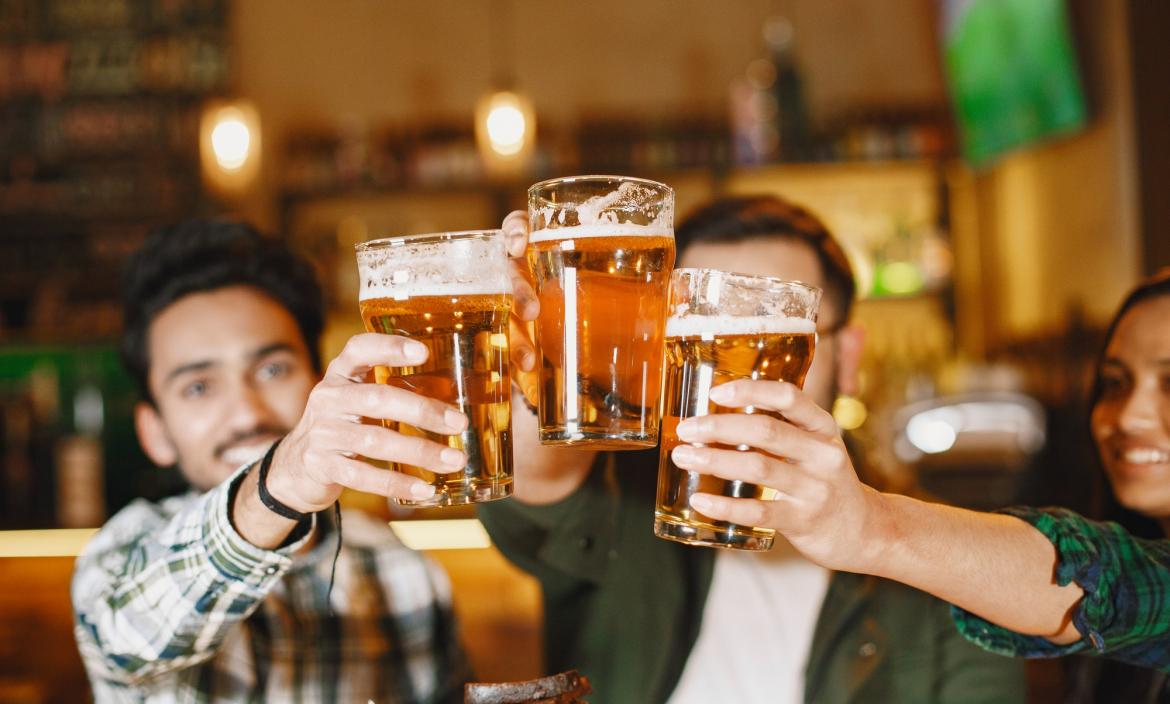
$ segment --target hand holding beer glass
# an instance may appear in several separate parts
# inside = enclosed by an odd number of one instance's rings
[[[728,480],[677,466],[671,452],[683,442],[676,431],[680,422],[688,418],[736,412],[713,401],[711,391],[720,385],[737,379],[782,380],[800,386],[812,362],[815,345],[815,321],[822,291],[806,285],[768,277],[739,275],[708,269],[680,269],[673,272],[670,293],[662,403],[662,433],[654,530],[659,537],[692,544],[764,551],[773,545],[775,530],[715,520],[693,509],[690,497],[698,492],[733,498],[768,499],[775,493],[772,489],[741,480]],[[749,406],[737,412],[780,417],[773,412]],[[750,447],[713,445],[717,449],[747,451]]]
[[[636,449],[654,447],[658,438],[658,404],[667,285],[675,257],[673,233],[673,190],[653,181],[613,176],[581,176],[539,182],[529,189],[530,236],[527,256],[541,310],[534,334],[539,359],[537,400],[541,443],[553,445],[587,444],[592,449]]]
[[[468,460],[462,472],[441,475],[419,466],[397,463],[391,468],[422,479],[435,488],[434,497],[418,501],[395,499],[406,506],[446,506],[499,499],[512,494],[511,381],[509,367],[509,316],[512,306],[512,283],[502,234],[497,230],[395,237],[358,244],[356,254],[361,283],[360,310],[367,331],[404,336],[422,343],[430,350],[426,361],[416,366],[375,368],[376,381],[449,403],[471,421],[462,433],[442,436],[404,422],[387,421],[387,426],[403,435],[425,438],[465,452]]]

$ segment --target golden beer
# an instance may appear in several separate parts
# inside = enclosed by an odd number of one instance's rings
[[[462,473],[437,474],[413,465],[393,464],[392,468],[420,478],[436,488],[435,499],[423,502],[427,505],[449,505],[501,498],[511,493],[511,450],[510,381],[507,362],[507,328],[511,297],[498,295],[472,295],[464,296],[421,296],[401,302],[384,299],[361,301],[360,310],[367,331],[403,335],[426,344],[430,353],[426,362],[416,367],[380,367],[375,370],[377,381],[412,391],[450,404],[467,414],[470,422],[464,433],[449,436],[434,434],[402,422],[386,421],[386,426],[403,434],[425,437],[468,453],[468,463]]]
[[[667,338],[666,347],[663,418],[656,511],[656,532],[663,537],[693,537],[688,541],[722,545],[731,542],[745,548],[768,549],[772,545],[774,531],[736,525],[707,518],[689,506],[690,495],[700,492],[737,498],[770,499],[769,489],[741,481],[731,481],[678,468],[669,455],[680,442],[675,429],[683,418],[726,412],[760,413],[780,417],[773,412],[754,409],[726,409],[708,400],[710,389],[728,381],[745,378],[787,381],[801,386],[813,358],[815,335],[808,333],[766,333]],[[728,446],[713,445],[722,449],[736,449]]]
[[[509,368],[508,321],[512,305],[511,291],[496,278],[487,280],[499,290],[492,293],[475,292],[485,281],[435,283],[433,279],[418,281],[417,270],[411,272],[416,296],[404,285],[379,291],[363,278],[363,294],[390,294],[364,298],[358,303],[366,331],[405,336],[425,344],[430,352],[425,363],[415,366],[375,368],[375,380],[445,402],[469,416],[468,428],[456,435],[435,434],[409,424],[387,420],[385,426],[404,435],[423,437],[466,452],[469,461],[461,472],[441,474],[408,464],[390,464],[392,469],[416,476],[435,487],[435,496],[422,501],[395,500],[408,506],[445,506],[499,499],[512,494],[511,383]],[[410,266],[405,252],[382,261],[384,266]],[[429,265],[460,268],[467,263],[432,261],[421,261],[421,269]],[[467,278],[454,273],[451,278]]]
[[[737,379],[782,380],[801,386],[812,362],[815,348],[815,321],[800,317],[751,315],[736,317],[718,314],[719,307],[709,306],[706,314],[670,318],[666,327],[662,430],[654,529],[657,536],[694,544],[754,550],[769,550],[774,540],[774,530],[733,524],[709,518],[690,507],[690,496],[699,492],[735,498],[771,499],[773,490],[743,481],[734,481],[679,468],[671,458],[671,450],[682,442],[675,431],[681,419],[719,413],[761,413],[778,417],[774,412],[753,408],[724,408],[709,399],[711,388]],[[797,293],[814,292],[811,313],[814,317],[820,291],[795,283]],[[720,449],[755,451],[750,447],[712,446]],[[731,298],[734,305],[734,295],[715,296],[715,300]]]
[[[587,444],[600,449],[637,449],[655,446],[658,438],[658,405],[667,290],[675,256],[672,220],[673,196],[667,187],[652,183],[654,190],[637,181],[630,190],[643,189],[648,200],[656,200],[655,220],[647,216],[642,223],[578,224],[534,229],[527,256],[541,308],[534,339],[540,356],[537,385],[540,438],[543,444]],[[559,220],[535,215],[533,228]],[[578,222],[583,218],[584,203],[573,214]],[[608,179],[603,185],[622,189]]]

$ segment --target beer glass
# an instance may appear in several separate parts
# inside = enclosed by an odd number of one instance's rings
[[[446,506],[499,499],[512,494],[511,384],[509,368],[508,320],[513,301],[505,243],[499,230],[401,236],[371,241],[355,246],[360,279],[360,313],[367,331],[400,335],[425,343],[430,353],[426,361],[417,366],[375,368],[376,381],[447,402],[467,415],[470,423],[464,432],[451,436],[434,434],[406,423],[385,420],[385,426],[402,434],[423,437],[465,451],[469,460],[462,472],[440,474],[412,465],[392,464],[391,468],[420,478],[435,487],[434,497],[419,501],[396,499],[399,504],[410,506]]]
[[[670,295],[670,314],[666,326],[661,443],[654,529],[656,536],[691,544],[765,551],[773,546],[774,530],[733,524],[704,516],[690,506],[690,496],[700,492],[736,498],[771,499],[775,491],[747,482],[726,480],[677,467],[671,458],[671,450],[681,443],[676,428],[682,419],[718,413],[760,413],[780,417],[776,413],[752,407],[737,409],[720,407],[708,398],[711,388],[736,379],[782,380],[801,386],[814,357],[815,324],[821,293],[820,289],[774,278],[733,274],[710,269],[687,268],[673,271]],[[722,449],[752,450],[748,447],[713,446]]]
[[[620,450],[654,447],[658,437],[658,403],[667,287],[675,256],[673,232],[674,195],[670,187],[652,181],[618,176],[580,176],[539,182],[529,189],[530,242],[527,258],[541,306],[535,337],[539,358],[537,402],[541,443],[551,445],[589,444],[592,448]]]

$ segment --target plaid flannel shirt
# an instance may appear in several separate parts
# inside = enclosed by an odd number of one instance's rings
[[[1075,581],[1085,592],[1073,615],[1073,623],[1082,635],[1081,640],[1068,645],[1057,645],[1042,637],[1022,635],[997,626],[954,606],[952,611],[957,627],[968,639],[986,649],[1006,655],[1026,657],[1055,657],[1078,653],[1094,654],[1170,673],[1170,541],[1136,539],[1115,523],[1091,521],[1065,509],[1010,508],[1001,511],[1026,521],[1039,530],[1053,543],[1058,553],[1057,582],[1063,586]]]
[[[362,514],[346,512],[331,613],[326,598],[337,534],[326,514],[315,516],[313,526],[286,546],[273,551],[258,548],[238,535],[228,516],[238,483],[251,467],[244,467],[220,486],[203,495],[192,493],[155,504],[139,500],[121,511],[102,528],[77,560],[72,586],[76,636],[97,702],[307,701],[312,702],[458,702],[469,674],[450,607],[450,587],[445,574],[431,561],[402,545],[387,526]],[[319,538],[309,550],[302,551],[315,532]]]

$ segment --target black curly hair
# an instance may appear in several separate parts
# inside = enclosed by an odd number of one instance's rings
[[[120,353],[124,365],[137,384],[144,400],[153,401],[148,384],[149,365],[148,338],[151,323],[168,306],[187,295],[235,285],[248,285],[259,289],[281,305],[293,316],[303,337],[314,369],[319,372],[321,365],[319,343],[324,324],[324,305],[322,291],[312,266],[277,239],[264,236],[250,225],[238,221],[193,219],[154,230],[140,249],[129,258],[123,281],[124,329],[120,344]]]
[[[840,327],[848,321],[856,295],[856,285],[852,269],[844,251],[820,219],[803,207],[773,195],[753,195],[717,199],[688,214],[675,230],[676,248],[680,255],[687,248],[698,243],[733,243],[759,237],[773,237],[804,242],[814,250],[823,270],[825,295],[824,303],[835,310],[834,327]]]

